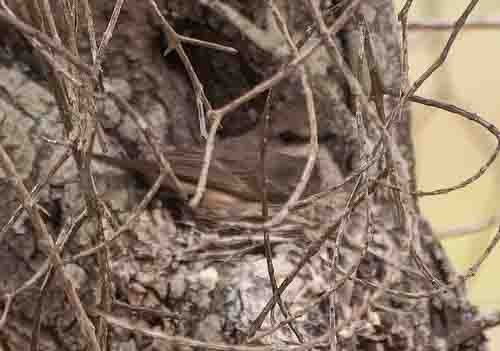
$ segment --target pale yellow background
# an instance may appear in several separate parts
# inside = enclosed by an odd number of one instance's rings
[[[417,156],[417,177],[419,189],[428,190],[454,185],[475,173],[494,150],[496,140],[483,130],[469,122],[450,114],[413,104],[413,133]],[[495,125],[500,126],[500,117],[498,112],[500,108],[500,27],[495,30],[477,30],[462,32],[443,68],[427,81],[417,94],[449,102],[477,113]],[[437,233],[462,226],[468,226],[483,222],[500,213],[500,206],[498,202],[500,178],[499,162],[497,160],[490,170],[475,183],[464,189],[443,196],[422,198],[420,202],[424,214],[431,222]],[[486,311],[500,308],[500,246],[485,263],[476,277],[469,282],[469,294],[473,302]],[[450,32],[411,32],[409,43],[410,78],[415,79],[437,58]],[[497,230],[495,225],[478,233],[471,233],[460,238],[444,239],[443,242],[457,269],[462,273],[477,259]],[[418,19],[456,19],[470,1],[460,0],[416,0],[409,18]],[[480,2],[472,17],[495,16],[500,19],[500,0],[485,0]],[[500,328],[489,333],[493,350],[500,349]],[[399,10],[404,0],[395,0],[396,6]]]

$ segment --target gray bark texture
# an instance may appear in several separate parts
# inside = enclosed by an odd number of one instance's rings
[[[202,220],[166,191],[161,191],[126,232],[113,241],[102,255],[92,255],[73,260],[64,266],[95,329],[102,350],[177,350],[217,348],[237,344],[240,350],[260,350],[309,348],[347,350],[486,350],[485,339],[480,330],[471,333],[479,314],[468,302],[462,284],[432,296],[426,293],[451,282],[457,277],[444,252],[418,208],[416,198],[379,186],[355,207],[341,227],[335,227],[316,254],[307,261],[281,296],[285,312],[276,305],[260,326],[256,336],[307,307],[301,317],[248,344],[252,324],[273,295],[261,233]],[[105,89],[116,93],[138,111],[152,130],[155,143],[164,151],[173,146],[202,145],[193,86],[177,53],[162,56],[168,41],[148,1],[127,1],[124,5],[102,65]],[[279,70],[292,56],[265,0],[177,1],[155,1],[173,28],[180,34],[237,48],[237,56],[189,43],[183,45],[214,109],[221,108]],[[53,72],[24,36],[16,29],[0,19],[0,89],[1,141],[28,189],[45,177],[54,163],[68,148],[45,140],[68,140],[51,79]],[[315,168],[322,190],[342,182],[360,167],[381,136],[379,128],[366,117],[363,124],[354,112],[356,100],[342,72],[341,64],[355,72],[361,36],[359,26],[352,20],[334,37],[343,62],[333,62],[326,49],[317,50],[304,64],[312,88],[318,121],[319,153]],[[0,333],[0,350],[35,350],[34,339],[40,350],[92,350],[57,275],[50,270],[15,298]],[[318,242],[320,226],[341,216],[358,177],[309,208],[297,212],[303,222],[271,233],[271,252],[278,285],[295,269],[305,254]],[[5,295],[20,287],[43,267],[49,254],[47,241],[34,235],[33,222],[25,212],[0,239],[0,292]],[[306,150],[310,135],[307,123],[307,110],[298,70],[273,88],[269,145],[284,145],[290,150]],[[402,85],[400,30],[391,0],[364,1],[359,10],[370,29],[377,65],[385,86],[398,91]],[[38,199],[49,232],[55,240],[85,205],[77,163],[71,157],[41,190]],[[95,151],[130,160],[155,158],[123,106],[107,96],[97,101],[104,143],[96,142]],[[91,163],[98,193],[123,224],[151,185],[133,173],[98,162]],[[259,144],[259,120],[266,101],[264,93],[225,116],[215,149],[235,140],[234,157]],[[391,156],[400,185],[414,191],[414,152],[411,137],[408,107],[389,131]],[[313,21],[306,1],[276,0],[294,41],[299,41]],[[59,255],[66,260],[104,240],[95,235],[95,218],[87,221],[69,238]],[[11,179],[1,171],[0,225],[5,225],[20,202]],[[113,10],[114,1],[94,0],[90,2],[99,43]],[[6,1],[19,19],[36,27],[30,2]],[[77,46],[83,62],[92,62],[85,23],[80,23]],[[368,192],[367,180],[376,177],[387,164],[384,157],[368,170],[360,184]],[[72,1],[50,1],[57,25],[63,20],[63,7]],[[359,268],[333,293],[325,293],[357,264]],[[384,103],[388,114],[396,106],[397,100],[386,95]],[[114,230],[104,218],[104,237],[108,239]],[[404,206],[404,214],[397,210],[396,196]],[[367,253],[362,252],[368,239]]]

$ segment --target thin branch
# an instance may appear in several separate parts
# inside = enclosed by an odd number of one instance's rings
[[[127,310],[135,314],[144,315],[154,316],[160,318],[167,318],[177,320],[189,320],[189,318],[184,317],[178,314],[162,310],[139,306],[135,306],[116,300],[113,301],[113,306]]]
[[[496,138],[497,142],[496,148],[487,160],[479,169],[476,173],[457,184],[453,186],[438,189],[430,191],[415,191],[413,194],[420,197],[427,196],[443,195],[462,188],[469,185],[481,177],[486,172],[496,159],[500,151],[500,130],[493,124],[489,122],[476,113],[473,113],[455,105],[419,96],[413,95],[408,97],[409,101],[436,108],[449,112],[454,115],[460,116],[480,126],[485,129]],[[384,92],[395,97],[396,93],[385,88]],[[398,189],[396,186],[394,189]]]
[[[81,61],[81,59],[75,56],[68,50],[40,31],[10,15],[5,10],[0,10],[0,19],[18,30],[23,34],[28,36],[51,48],[56,53],[62,56],[83,72],[87,73],[92,79],[96,80],[96,73],[93,68]]]
[[[211,343],[180,336],[173,336],[166,333],[148,328],[133,322],[125,318],[117,317],[111,314],[95,309],[91,309],[92,313],[105,319],[110,324],[120,328],[151,337],[152,338],[164,341],[172,345],[185,346],[220,351],[291,351],[295,348],[288,346],[282,346],[280,347],[275,345],[263,346],[256,346],[234,345],[218,343]]]
[[[148,0],[148,1],[154,12],[157,15],[161,22],[163,30],[168,40],[168,48],[166,52],[167,53],[171,50],[175,50],[179,56],[187,72],[193,86],[196,102],[200,127],[200,132],[203,138],[207,138],[206,117],[206,111],[211,111],[212,108],[210,103],[204,92],[203,85],[197,75],[182,45],[181,39],[177,33],[168,22],[163,15],[154,0]]]
[[[284,56],[288,53],[285,49],[287,44],[283,41],[283,37],[271,29],[264,30],[254,24],[247,18],[228,4],[222,1],[216,0],[197,0],[203,5],[208,7],[218,15],[230,23],[235,27],[256,46],[260,49],[278,58]]]
[[[231,54],[237,54],[238,50],[232,47],[227,46],[215,43],[202,40],[189,37],[183,35],[177,34],[180,41],[184,42],[184,43],[196,46],[203,47],[220,51]]]
[[[413,95],[428,78],[444,63],[447,58],[454,43],[465,23],[467,19],[474,9],[477,4],[478,4],[479,0],[471,0],[469,4],[458,19],[454,25],[453,30],[448,39],[442,51],[439,56],[421,75],[412,85],[405,93],[400,102],[399,105],[403,105],[405,103],[409,96]]]
[[[500,215],[495,215],[497,216],[492,216],[485,220],[477,223],[472,224],[468,224],[458,225],[454,227],[443,230],[436,229],[435,232],[438,238],[443,240],[471,235],[476,235],[480,232],[488,229],[495,225],[495,226],[499,225],[500,221]]]
[[[100,69],[101,62],[103,61],[105,55],[105,51],[110,41],[112,36],[122,8],[124,0],[117,0],[115,3],[112,14],[105,31],[102,38],[101,42],[97,50],[95,64],[97,69]]]
[[[417,31],[447,31],[453,29],[455,25],[455,20],[439,19],[418,19],[409,21],[407,26],[408,30]],[[487,17],[485,18],[481,18],[469,19],[463,26],[462,30],[500,30],[500,17]]]

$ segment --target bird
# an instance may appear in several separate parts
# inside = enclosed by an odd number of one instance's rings
[[[209,169],[206,190],[199,206],[200,210],[207,212],[216,217],[233,218],[251,217],[260,215],[262,194],[264,187],[262,176],[259,145],[255,137],[240,137],[226,138],[217,143]],[[266,186],[268,202],[271,209],[287,201],[300,179],[302,172],[307,161],[307,147],[301,146],[292,146],[277,142],[271,142],[266,153]],[[166,150],[165,155],[170,163],[175,174],[186,191],[192,195],[196,187],[201,170],[205,151],[203,147],[195,145],[172,146]],[[96,161],[134,173],[143,179],[146,184],[152,185],[159,174],[159,168],[157,163],[143,159],[129,159],[95,153],[92,158]],[[306,188],[305,194],[311,194],[319,191],[320,185],[319,172],[315,166],[310,180]],[[174,191],[173,179],[166,177],[160,187],[163,190]]]

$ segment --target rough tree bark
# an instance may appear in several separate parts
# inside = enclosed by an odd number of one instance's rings
[[[462,285],[429,297],[424,293],[455,281],[455,273],[427,222],[422,218],[415,198],[393,192],[380,186],[351,212],[342,230],[343,238],[335,229],[316,255],[310,259],[281,296],[290,314],[295,314],[321,296],[360,259],[359,270],[336,291],[292,323],[295,333],[287,325],[247,346],[270,345],[289,348],[302,343],[315,342],[314,347],[330,347],[331,307],[334,302],[339,350],[484,350],[484,339],[480,331],[464,337],[463,329],[471,329],[477,314],[467,300]],[[177,201],[159,196],[139,218],[132,231],[122,234],[106,251],[112,283],[110,294],[114,300],[110,313],[100,314],[103,296],[101,264],[96,256],[87,256],[64,266],[99,333],[99,322],[110,323],[108,343],[109,350],[164,350],[197,346],[184,340],[145,335],[145,331],[216,343],[244,344],[253,321],[272,296],[261,237],[241,229],[221,230],[214,225],[202,227]],[[168,42],[148,1],[131,1],[125,3],[102,66],[105,86],[131,104],[151,126],[158,146],[200,143],[196,103],[190,79],[175,52],[162,56]],[[214,109],[223,106],[279,70],[292,57],[265,1],[156,1],[174,30],[184,35],[235,47],[237,56],[203,47],[184,45]],[[61,141],[65,138],[59,110],[49,83],[52,71],[16,29],[1,20],[2,32],[0,54],[0,100],[2,145],[7,149],[27,186],[43,179],[66,147],[46,142],[41,136]],[[362,164],[382,134],[375,123],[365,116],[364,123],[356,115],[358,99],[342,73],[342,61],[363,81],[358,56],[362,41],[360,25],[352,19],[334,38],[343,58],[333,62],[326,49],[321,49],[306,61],[305,67],[313,89],[319,128],[320,151],[317,165],[323,189],[342,182]],[[45,276],[36,284],[16,297],[0,334],[0,350],[28,350],[40,317],[39,350],[85,350],[86,339],[56,277]],[[318,225],[339,217],[356,182],[352,182],[310,210],[300,213],[309,223],[292,233],[271,235],[275,273],[278,283],[292,271],[309,247],[319,240]],[[0,240],[1,293],[8,293],[19,287],[39,269],[47,257],[47,243],[35,237],[30,219],[24,214]],[[392,2],[387,0],[364,1],[359,11],[370,30],[378,68],[385,86],[398,92],[402,85],[400,33]],[[307,145],[309,137],[306,106],[297,72],[274,88],[271,139],[296,147]],[[40,192],[39,201],[47,213],[45,219],[53,238],[84,205],[75,162],[69,160]],[[152,154],[122,106],[106,96],[99,118],[109,154],[130,158],[152,158]],[[93,162],[97,187],[122,221],[126,219],[147,189],[131,173]],[[406,107],[390,131],[390,152],[399,184],[414,191],[414,153],[410,133],[409,111]],[[256,130],[265,102],[265,93],[225,116],[220,139],[249,137]],[[300,40],[313,21],[307,1],[276,0],[295,42]],[[69,239],[61,255],[67,258],[98,243],[91,225],[86,224]],[[19,203],[9,179],[2,173],[1,222],[5,224]],[[94,0],[91,4],[99,41],[110,17],[115,2]],[[31,3],[6,1],[18,18],[38,28]],[[91,62],[85,23],[80,23],[78,47],[84,62]],[[284,318],[277,307],[272,317],[267,317],[257,335]],[[363,181],[378,175],[387,165],[387,157],[370,168]],[[63,2],[52,1],[57,26],[63,19]],[[340,244],[338,269],[331,269],[337,240]],[[398,100],[385,96],[387,115],[395,108]],[[366,254],[360,257],[370,232],[373,236]],[[258,144],[259,133],[250,137]],[[105,235],[113,231],[106,225]],[[323,8],[332,7],[324,0]]]

